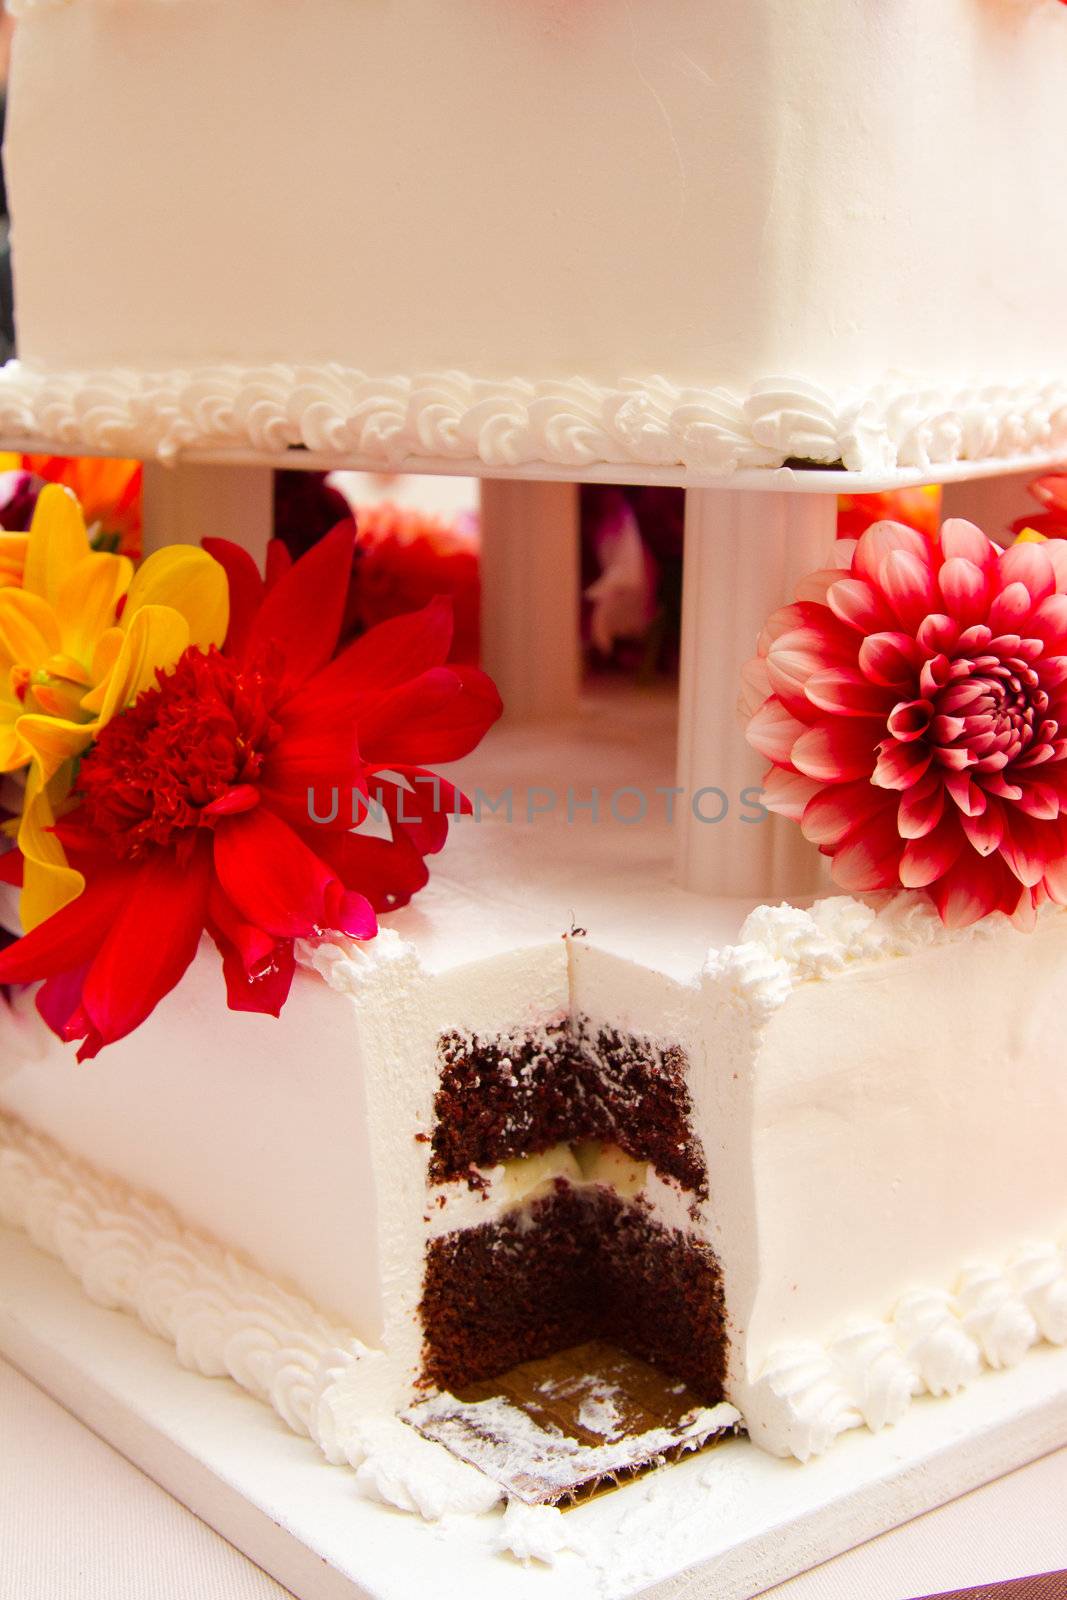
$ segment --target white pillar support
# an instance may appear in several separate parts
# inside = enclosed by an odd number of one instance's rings
[[[571,483],[484,479],[481,484],[481,516],[482,664],[497,682],[509,720],[528,721],[569,716],[576,712],[581,678],[581,649],[579,633],[580,573],[578,487]]]
[[[743,665],[753,656],[763,623],[775,609],[792,601],[797,579],[825,565],[836,533],[836,499],[833,495],[700,489],[687,491],[679,722],[677,828],[677,876],[683,887],[699,893],[774,901],[819,892],[829,883],[823,859],[792,821],[776,817],[744,822],[754,808],[741,803],[742,790],[759,787],[768,762],[747,744],[737,710]],[[707,821],[699,820],[693,805],[700,789],[722,791],[729,807],[717,822],[724,803],[713,791],[697,803]]]
[[[942,489],[942,519],[961,517],[973,522],[998,543],[1003,543],[1012,522],[1024,515],[1038,515],[1042,508],[1027,491],[1028,484],[1043,473],[1037,468],[1023,472],[947,484]]]
[[[262,570],[273,523],[273,472],[271,468],[177,462],[173,467],[146,461],[144,476],[144,546],[146,554],[168,543],[198,544],[203,537],[224,537],[250,551]]]

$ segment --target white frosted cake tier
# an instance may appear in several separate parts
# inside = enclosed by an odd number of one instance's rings
[[[7,133],[20,357],[0,378],[0,435],[131,455],[240,447],[278,453],[293,445],[369,465],[421,458],[499,469],[545,464],[581,473],[607,464],[710,475],[774,468],[793,458],[873,474],[1052,455],[1067,447],[1067,335],[1061,313],[1067,153],[1059,133],[1067,82],[1067,15],[1056,0],[904,0],[888,9],[848,0],[666,0],[603,4],[406,0],[386,7],[306,0],[295,28],[287,8],[264,0],[23,3],[15,42]]]
[[[203,1372],[228,1371],[338,1459],[364,1460],[370,1425],[410,1401],[425,1355],[428,1264],[436,1246],[487,1226],[522,1233],[547,1194],[599,1198],[718,1267],[727,1320],[723,1391],[760,1445],[805,1459],[854,1427],[892,1424],[918,1394],[950,1395],[988,1368],[1012,1365],[1043,1340],[1067,1342],[1067,1196],[1067,1058],[1059,1002],[1067,976],[1067,913],[1048,910],[1029,933],[998,917],[950,935],[919,896],[825,897],[808,909],[713,901],[661,886],[670,830],[599,822],[577,810],[574,820],[458,824],[431,888],[371,943],[310,945],[281,1021],[227,1012],[216,956],[209,947],[143,1028],[84,1067],[44,1029],[24,991],[0,1021],[0,1210],[65,1260],[95,1296],[134,1312]],[[472,1189],[459,1169],[434,1172],[448,1041],[515,1054],[514,1083],[570,1029],[595,1054],[631,1048],[658,1074],[682,1078],[693,1147],[707,1168],[704,1189],[678,1168],[565,1134],[549,1148],[483,1164]],[[655,774],[659,705],[626,738],[601,709],[598,746],[588,727],[527,744],[527,770],[544,786],[582,780],[582,760],[638,783]],[[467,787],[492,790],[492,763],[483,755],[468,763]],[[487,1491],[461,1472],[457,1494],[474,1509]],[[547,866],[539,879],[522,865],[532,849]],[[421,1441],[416,1453],[433,1467],[443,1452]]]

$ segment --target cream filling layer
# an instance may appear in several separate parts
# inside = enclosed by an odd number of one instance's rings
[[[641,1205],[651,1219],[667,1227],[692,1233],[699,1213],[694,1214],[694,1199],[671,1180],[663,1178],[648,1162],[636,1161],[614,1144],[598,1141],[581,1141],[572,1145],[561,1143],[535,1155],[510,1159],[490,1168],[476,1170],[480,1186],[473,1190],[464,1178],[432,1187],[426,1215],[429,1236],[433,1238],[494,1222],[517,1210],[527,1212],[539,1200],[548,1197],[560,1182],[574,1189],[603,1189],[623,1200]]]

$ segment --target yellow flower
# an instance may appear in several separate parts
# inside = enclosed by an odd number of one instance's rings
[[[197,547],[171,546],[152,554],[135,575],[128,557],[92,551],[79,504],[65,488],[49,484],[41,492],[27,539],[22,587],[0,588],[0,772],[29,771],[17,839],[24,858],[23,927],[28,930],[82,892],[83,878],[67,864],[59,840],[49,831],[70,790],[76,762],[111,718],[122,711],[190,646],[206,649],[223,641],[228,621],[228,587],[222,567]]]

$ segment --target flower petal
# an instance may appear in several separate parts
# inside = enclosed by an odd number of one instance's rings
[[[975,563],[963,557],[953,556],[943,564],[938,575],[938,581],[945,608],[965,627],[986,620],[989,602],[989,585],[986,573]]]
[[[888,740],[883,743],[870,778],[871,783],[882,789],[902,791],[917,783],[926,773],[931,761],[931,755],[926,746],[917,742],[901,743],[894,740]]]
[[[921,660],[921,653],[913,636],[899,631],[884,631],[871,634],[862,641],[858,655],[859,668],[871,682],[898,690],[914,688]]]
[[[921,556],[908,549],[892,549],[884,559],[879,574],[881,588],[895,615],[906,629],[916,629],[933,610],[935,603],[936,581],[926,552]]]
[[[75,899],[0,952],[0,983],[30,983],[85,966],[100,949],[101,930],[110,927],[120,911],[129,889],[132,877],[131,869],[119,869],[99,876]]]
[[[921,837],[909,839],[905,845],[899,868],[899,881],[905,888],[922,888],[941,878],[958,859],[967,844],[955,811],[948,811],[937,826]]]
[[[804,837],[814,844],[833,848],[841,844],[869,812],[880,813],[884,809],[881,796],[872,795],[870,784],[864,780],[831,786],[821,790],[814,795],[804,809],[801,824]]]
[[[1058,841],[1058,832],[1050,823],[1033,820],[1016,806],[1004,811],[1004,835],[1000,848],[1001,857],[1019,882],[1029,889],[1041,882],[1051,850],[1055,848]]]
[[[359,727],[360,746],[367,762],[378,767],[416,765],[455,760],[471,751],[502,712],[500,697],[491,679],[477,668],[456,666],[433,668],[382,697],[362,718]]]
[[[94,715],[93,731],[98,731],[146,689],[155,686],[159,672],[173,667],[190,643],[188,622],[177,610],[168,606],[144,605],[137,612],[125,633],[125,637],[111,670],[92,692],[82,698],[82,708]]]
[[[858,541],[852,564],[852,573],[877,587],[881,587],[884,564],[893,553],[908,553],[930,568],[932,560],[932,547],[930,541],[922,534],[904,524],[892,521],[882,521],[873,524],[864,532]]]
[[[75,564],[60,584],[56,610],[56,616],[62,639],[62,650],[86,667],[92,665],[100,636],[114,625],[118,603],[130,586],[133,575],[132,562],[121,556],[94,552]]]
[[[972,851],[968,851],[928,890],[944,924],[950,928],[967,927],[996,909],[1011,915],[1016,911],[1024,891],[1011,876],[998,855],[981,858]]]
[[[254,559],[248,551],[228,540],[213,538],[203,538],[200,545],[223,569],[227,578],[229,593],[229,620],[223,646],[227,654],[239,658],[244,658],[252,623],[265,594],[265,584]]]
[[[426,884],[429,876],[424,860],[406,835],[400,833],[394,840],[349,832],[324,834],[318,850],[347,888],[364,895],[378,913],[397,909],[408,903],[414,894]]]
[[[852,893],[863,893],[896,886],[901,844],[895,825],[894,807],[890,805],[872,812],[857,825],[833,854],[831,868],[835,882]]]
[[[186,621],[189,644],[204,650],[222,644],[227,632],[229,601],[226,571],[207,552],[194,546],[172,545],[152,553],[135,573],[121,621],[124,629],[129,629],[143,608],[169,607]]]
[[[896,700],[893,691],[868,681],[859,671],[836,668],[829,668],[812,673],[805,686],[805,697],[819,709],[842,716],[857,717],[877,717],[884,720]]]
[[[226,984],[228,1008],[233,1011],[263,1014],[278,1017],[289,995],[295,973],[295,958],[292,940],[279,941],[272,948],[272,956],[251,973],[247,972],[237,952],[218,929],[212,928],[210,932],[222,957],[224,979]]]
[[[758,752],[777,765],[791,763],[793,746],[807,727],[794,716],[777,696],[772,696],[759,709],[749,721],[745,730],[746,739]]]
[[[365,794],[367,785],[366,766],[359,749],[356,729],[348,719],[338,719],[329,707],[311,708],[299,716],[293,714],[295,702],[289,701],[278,716],[282,734],[268,752],[258,783],[264,802],[280,816],[297,827],[307,827],[310,807],[319,814],[311,821],[340,828],[351,827],[352,793]],[[339,792],[338,817],[331,823],[325,824],[325,791],[335,789]]]
[[[286,703],[293,716],[303,716],[309,709],[326,710],[339,720],[353,721],[384,692],[392,690],[432,668],[442,666],[447,659],[452,637],[452,607],[448,598],[437,598],[424,608],[377,624],[341,651],[337,657]]]
[[[132,876],[120,910],[109,923],[82,990],[82,1007],[98,1037],[87,1040],[79,1054],[81,1060],[95,1054],[98,1048],[130,1034],[176,985],[195,956],[205,924],[211,872],[210,840],[205,836],[187,861],[161,851],[140,866]]]
[[[23,579],[23,589],[53,606],[57,605],[63,581],[72,568],[91,551],[81,509],[73,494],[59,484],[46,484],[38,496],[28,538]]]
[[[1000,584],[1005,585],[1020,582],[1027,590],[1034,605],[1052,595],[1056,587],[1056,575],[1051,561],[1043,546],[1034,543],[1024,542],[1013,545],[1001,555],[999,563]]]
[[[1004,811],[999,801],[993,799],[988,801],[985,810],[979,814],[959,813],[960,824],[972,848],[981,856],[988,856],[1000,848],[1004,833]]]
[[[318,542],[270,588],[249,629],[246,647],[249,657],[271,645],[280,652],[284,667],[283,688],[291,692],[330,662],[338,640],[351,574],[354,545],[354,524],[342,523]]]
[[[799,822],[809,802],[822,791],[816,781],[794,772],[774,767],[763,778],[760,801],[767,810]]]
[[[866,721],[835,719],[805,730],[792,747],[791,764],[799,771],[822,782],[833,783],[869,776],[875,764],[878,732]]]
[[[834,616],[853,630],[865,634],[893,628],[895,620],[893,613],[883,599],[879,590],[861,578],[849,576],[831,585],[827,592],[827,603]]]
[[[1057,655],[1067,649],[1067,595],[1055,594],[1045,598],[1027,620],[1027,632],[1041,639],[1046,647],[1046,654],[1054,645]]]
[[[18,828],[18,845],[23,857],[23,885],[20,901],[20,916],[24,930],[29,932],[81,894],[85,881],[82,874],[69,865],[65,852],[54,830],[56,806],[65,799],[69,781],[69,770],[61,769],[50,783],[35,760],[27,777],[23,806]]]
[[[1017,633],[1025,626],[1029,631],[1029,619],[1034,608],[1030,593],[1022,583],[1012,582],[994,596],[989,609],[988,624],[994,635],[1005,633]]]
[[[62,636],[53,608],[46,601],[29,591],[10,588],[0,591],[0,668],[8,672],[13,664],[25,667],[32,671],[40,668],[47,659],[62,650]]]
[[[326,925],[326,890],[337,876],[287,823],[261,805],[254,810],[220,820],[215,831],[214,858],[219,884],[240,917],[276,938],[307,937]]]
[[[940,530],[940,547],[945,560],[960,558],[972,563],[985,573],[993,569],[1000,557],[1001,551],[976,524],[960,518],[950,518],[943,523]]]
[[[944,811],[945,799],[944,785],[936,776],[927,775],[912,786],[902,791],[897,812],[897,825],[902,839],[915,839],[924,837],[932,831],[940,821]]]

